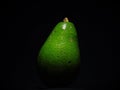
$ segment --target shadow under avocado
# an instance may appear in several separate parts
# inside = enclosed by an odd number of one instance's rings
[[[78,73],[79,75],[80,65],[75,69],[73,70],[75,71],[71,70],[67,70],[63,72],[49,72],[49,73],[45,70],[42,68],[40,68],[37,64],[37,71],[40,78],[45,85],[50,88],[55,88],[60,87],[58,88],[63,87],[67,87],[73,83],[74,83],[74,81],[77,77]]]

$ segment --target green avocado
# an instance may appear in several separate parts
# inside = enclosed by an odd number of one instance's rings
[[[59,77],[64,77],[64,79],[70,75],[71,75],[76,71],[79,66],[80,62],[80,52],[78,40],[77,32],[75,27],[73,23],[71,21],[70,23],[67,17],[65,18],[64,18],[63,22],[60,22],[55,26],[45,42],[44,43],[39,52],[37,61],[38,63],[38,65],[40,69],[43,73],[45,72],[48,76],[46,77],[50,76],[55,77],[62,79]]]

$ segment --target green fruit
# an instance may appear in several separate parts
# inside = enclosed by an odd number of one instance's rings
[[[77,32],[75,27],[73,23],[68,21],[68,19],[66,18],[62,21],[64,22],[59,22],[54,28],[52,32],[51,32],[49,36],[41,48],[38,56],[38,66],[40,67],[41,71],[45,72],[49,75],[57,77],[61,77],[70,75],[70,73],[74,73],[78,67],[80,63],[80,55],[78,39]]]

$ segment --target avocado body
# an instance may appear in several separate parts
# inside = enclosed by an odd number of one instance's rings
[[[44,43],[39,52],[37,61],[38,63],[39,69],[40,67],[41,73],[46,79],[51,81],[55,81],[56,84],[56,81],[60,82],[62,81],[63,83],[65,79],[68,80],[72,78],[78,69],[80,64],[80,50],[79,45],[77,32],[75,27],[73,23],[68,21],[68,19],[66,18],[62,21],[64,22],[60,22],[55,26],[45,42]]]

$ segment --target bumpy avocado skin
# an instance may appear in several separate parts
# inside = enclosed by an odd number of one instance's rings
[[[57,81],[68,80],[73,77],[75,73],[79,66],[80,62],[80,52],[78,40],[77,32],[75,27],[73,23],[71,22],[59,22],[54,28],[52,32],[51,32],[49,36],[41,48],[38,57],[38,65],[40,69],[42,74],[44,73],[44,77],[45,75],[47,80],[52,80],[52,81],[56,80]],[[52,79],[54,78],[54,80]]]

